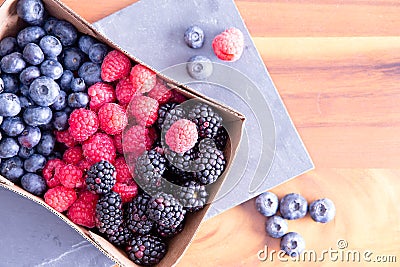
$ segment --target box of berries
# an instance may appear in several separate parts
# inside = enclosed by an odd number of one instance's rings
[[[165,77],[126,52],[96,31],[91,25],[57,0],[6,0],[0,7],[1,24],[0,32],[0,185],[43,206],[55,214],[118,264],[122,266],[160,264],[170,266],[176,263],[187,248],[228,172],[240,141],[244,119],[241,114]]]

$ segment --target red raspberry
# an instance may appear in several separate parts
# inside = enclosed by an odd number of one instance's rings
[[[140,93],[146,93],[148,92],[155,86],[157,77],[155,73],[151,70],[144,66],[140,64],[136,64],[131,70],[130,75],[130,79],[132,83],[134,90]]]
[[[112,138],[106,134],[102,133],[97,133],[92,136],[89,140],[85,141],[82,146],[84,156],[89,162],[93,164],[103,160],[109,161],[110,163],[114,163],[116,156],[116,150],[114,144],[114,142]]]
[[[117,152],[121,154],[123,154],[122,138],[122,134],[117,134],[113,136],[114,142],[115,147]]]
[[[115,93],[120,105],[124,105],[129,104],[132,98],[135,94],[137,89],[134,88],[129,76],[119,80],[118,84],[117,84]]]
[[[71,188],[78,188],[82,187],[84,183],[83,174],[81,170],[77,166],[70,164],[68,164],[58,169],[58,170],[55,174],[55,178],[59,180],[64,187]]]
[[[117,175],[116,177],[117,183],[126,183],[131,180],[133,180],[132,173],[134,173],[134,171],[132,168],[132,172],[125,160],[124,157],[118,157],[115,161],[114,167],[115,165]]]
[[[89,160],[83,159],[77,163],[76,166],[82,170],[82,172],[86,173],[85,172],[93,165],[88,161]]]
[[[88,191],[83,191],[80,195],[78,199],[74,202],[68,210],[67,216],[73,223],[91,228],[95,227],[96,206],[99,196]]]
[[[156,100],[157,100],[160,105],[168,102],[169,100],[172,96],[172,90],[167,87],[163,81],[157,80],[157,82],[155,86],[148,94],[148,96]]]
[[[70,126],[69,128],[69,132],[76,141],[85,141],[97,131],[99,124],[97,116],[94,111],[84,109],[83,107],[79,109],[75,109],[71,114],[68,121]]]
[[[77,143],[69,132],[70,131],[67,130],[63,131],[56,131],[55,134],[57,142],[65,144],[68,147],[74,147]]]
[[[106,103],[111,103],[116,101],[116,98],[115,91],[112,85],[101,82],[98,82],[88,88],[88,94],[90,97],[90,109],[97,112],[101,106],[105,104]]]
[[[54,209],[59,212],[63,212],[67,210],[75,201],[77,197],[75,190],[71,188],[69,188],[62,186],[58,186],[50,189],[45,193],[44,198],[45,202]]]
[[[137,96],[133,98],[129,107],[129,111],[131,115],[133,115],[136,121],[139,125],[145,126],[149,126],[151,125],[157,120],[158,116],[158,111],[159,105],[157,101],[156,100],[146,96]]]
[[[69,148],[64,152],[63,159],[64,161],[69,164],[73,164],[75,165],[83,159],[83,152],[81,146],[76,146],[74,147]]]
[[[125,153],[133,153],[136,157],[140,155],[145,151],[150,149],[155,139],[154,134],[150,129],[139,125],[134,125],[128,130],[124,133],[122,139],[123,149]]]
[[[215,37],[212,43],[212,45],[214,52],[219,59],[226,61],[230,61],[232,62],[238,60],[241,56],[243,51],[244,45],[244,38],[242,32],[238,29],[233,27],[226,30],[220,34]]]
[[[101,77],[104,81],[108,82],[112,82],[122,78],[128,75],[131,68],[131,62],[129,58],[124,54],[121,52],[117,50],[112,50],[114,51],[109,52],[104,59],[101,68]]]
[[[131,202],[137,195],[138,193],[138,187],[136,183],[129,185],[122,183],[116,183],[112,189],[112,190],[120,195],[123,203]]]
[[[125,111],[122,107],[117,104],[113,103],[107,103],[102,106],[98,112],[98,116],[100,127],[103,131],[110,135],[118,134],[122,133],[122,131],[128,123],[128,119]]]
[[[170,149],[178,153],[184,153],[194,147],[198,139],[198,134],[196,124],[188,120],[184,119],[181,119],[172,124],[172,126],[168,130],[165,135],[165,140]]]
[[[52,159],[48,161],[47,162],[45,166],[42,171],[43,178],[46,180],[47,185],[49,188],[53,188],[57,186],[61,185],[61,183],[55,175],[55,174],[61,167],[65,166],[65,164],[62,160],[58,159]]]
[[[184,95],[179,92],[175,90],[172,90],[172,95],[169,102],[176,103],[180,103],[178,104],[185,102],[187,99]]]

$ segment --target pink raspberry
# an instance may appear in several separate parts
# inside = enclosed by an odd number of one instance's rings
[[[69,164],[73,164],[75,165],[80,161],[83,159],[83,152],[81,146],[77,146],[69,148],[64,152],[63,159],[64,161]]]
[[[150,126],[157,120],[158,116],[158,111],[159,105],[157,101],[157,100],[151,98],[146,96],[137,96],[132,99],[132,100],[129,106],[129,111],[131,115],[135,118],[137,124],[144,126]]]
[[[129,58],[124,54],[121,52],[117,50],[112,50],[114,51],[109,52],[104,59],[101,68],[101,77],[104,81],[108,82],[112,82],[122,78],[128,75],[131,68],[131,62]]]
[[[238,60],[241,56],[243,52],[244,44],[244,40],[243,33],[238,29],[233,27],[226,30],[220,34],[215,37],[212,43],[212,45],[215,55],[220,59],[226,61],[230,61],[232,62]]]
[[[120,195],[123,203],[127,203],[130,202],[137,196],[138,192],[138,187],[136,183],[129,185],[122,183],[116,183],[112,189],[112,190]]]
[[[56,179],[58,179],[64,187],[71,188],[80,188],[82,187],[84,183],[83,178],[83,174],[82,172],[79,168],[74,165],[70,164],[69,164],[60,168],[55,174]]]
[[[166,133],[165,138],[166,143],[170,149],[178,153],[184,153],[194,147],[198,139],[198,134],[196,124],[188,120],[184,119],[181,119],[173,123]]]
[[[140,64],[136,64],[131,70],[130,75],[130,79],[133,86],[134,90],[140,93],[146,93],[148,92],[155,86],[156,82],[156,74],[151,70],[144,66]]]
[[[96,112],[98,111],[100,107],[104,105],[106,103],[111,103],[116,101],[116,98],[115,91],[112,85],[101,82],[98,82],[88,88],[88,94],[90,97],[90,109]]]
[[[155,135],[154,131],[139,125],[134,125],[128,130],[124,132],[122,139],[123,149],[125,153],[133,153],[135,157],[140,156],[145,150],[150,150],[153,143],[155,139],[154,135]]]
[[[88,160],[84,159],[83,159],[77,163],[76,166],[82,170],[82,172],[86,173],[87,169],[88,171],[92,165]]]
[[[115,164],[114,165],[116,169],[117,174],[116,179],[118,183],[126,183],[131,180],[133,180],[132,173],[134,173],[134,171],[133,169],[131,173],[131,170],[125,160],[124,157],[119,157],[115,160]]]
[[[67,130],[63,131],[56,131],[55,134],[57,142],[65,144],[68,147],[74,147],[77,143],[69,132],[70,131]]]
[[[46,164],[42,171],[43,178],[46,180],[46,183],[49,188],[53,188],[57,186],[61,185],[61,183],[58,178],[55,174],[61,167],[65,166],[65,164],[62,160],[58,159],[52,159],[46,162]]]
[[[58,186],[48,190],[45,194],[44,197],[45,202],[54,209],[59,212],[63,212],[67,210],[75,201],[77,197],[75,190],[71,188],[69,188],[62,186]]]
[[[79,109],[75,109],[71,114],[68,121],[70,126],[69,128],[69,132],[74,139],[79,142],[87,140],[91,136],[98,130],[99,122],[96,113],[93,111],[84,109],[83,107]]]
[[[117,134],[113,136],[114,142],[114,143],[116,150],[119,154],[123,154],[122,138],[122,134]]]
[[[122,131],[126,126],[128,124],[128,120],[125,111],[122,107],[117,104],[113,103],[108,103],[103,105],[100,109],[98,113],[98,116],[100,127],[103,131],[110,135],[118,134],[122,133]]]
[[[133,85],[130,79],[130,77],[126,77],[119,80],[119,81],[116,87],[116,89],[115,93],[120,105],[124,105],[129,104],[132,98],[135,94],[137,89],[133,87]]]
[[[172,96],[172,90],[167,87],[163,81],[159,80],[158,79],[156,84],[152,90],[148,92],[148,96],[156,100],[157,100],[160,105],[168,102]]]
[[[99,196],[88,191],[83,191],[79,196],[77,200],[72,204],[68,210],[67,216],[73,223],[91,228],[95,227],[96,206]]]
[[[96,133],[89,139],[84,142],[82,146],[84,156],[89,162],[93,164],[103,160],[109,161],[110,163],[114,163],[116,156],[116,151],[113,139],[109,135],[102,133]]]

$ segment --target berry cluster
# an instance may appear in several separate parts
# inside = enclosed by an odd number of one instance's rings
[[[308,210],[312,219],[317,222],[322,223],[326,223],[330,221],[334,218],[336,212],[334,204],[331,200],[326,198],[315,200],[308,206],[306,199],[301,195],[294,193],[287,194],[279,201],[277,196],[271,192],[266,192],[256,197],[256,208],[264,216],[269,217],[266,223],[265,229],[268,235],[273,238],[282,238],[280,244],[281,250],[291,257],[296,257],[301,254],[305,247],[305,242],[302,236],[295,232],[288,232],[288,225],[285,219],[290,220],[294,220],[302,218],[306,215]],[[281,216],[277,215],[276,214],[278,210]]]

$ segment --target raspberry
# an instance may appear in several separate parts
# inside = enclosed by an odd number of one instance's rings
[[[169,102],[177,103],[179,104],[185,102],[187,99],[184,95],[179,92],[175,90],[172,90],[172,95]]]
[[[160,105],[168,102],[172,95],[172,90],[167,87],[162,81],[158,80],[154,88],[150,91],[149,90],[148,96],[156,100],[157,100]]]
[[[244,38],[242,32],[238,29],[233,27],[226,30],[220,34],[215,37],[212,43],[212,45],[214,52],[219,59],[226,61],[230,61],[232,62],[238,60],[241,56],[243,51],[244,45]]]
[[[75,165],[83,159],[83,152],[81,147],[80,146],[77,146],[69,148],[64,152],[63,159],[66,163]]]
[[[128,120],[125,111],[122,107],[117,104],[113,103],[108,103],[103,105],[100,109],[98,113],[98,116],[100,127],[103,131],[110,135],[118,134],[122,133],[122,131],[126,126],[128,124]]]
[[[69,188],[62,186],[58,186],[50,189],[45,193],[44,198],[45,202],[54,209],[59,212],[63,212],[67,210],[75,201],[77,197],[75,190],[71,188]]]
[[[69,132],[68,130],[64,131],[56,131],[55,134],[57,142],[65,144],[68,147],[74,147],[77,143]]]
[[[105,104],[106,103],[111,103],[116,101],[116,97],[114,89],[112,85],[101,82],[98,82],[88,88],[88,94],[90,97],[90,109],[97,112],[101,106]]]
[[[132,98],[135,94],[137,89],[134,88],[132,83],[130,79],[130,77],[127,77],[120,79],[116,87],[115,93],[120,105],[124,105],[129,104]]]
[[[150,149],[155,139],[150,129],[144,127],[139,125],[134,125],[136,126],[133,126],[123,134],[122,140],[123,148],[124,152],[128,152],[132,153],[136,156],[140,155],[145,151]]]
[[[82,172],[86,172],[90,168],[92,164],[87,160],[85,159],[83,159],[77,163],[76,166],[82,170]]]
[[[116,179],[117,179],[117,183],[126,183],[131,180],[133,180],[132,174],[134,171],[135,170],[130,171],[130,169],[128,165],[123,157],[119,157],[115,160],[115,164],[114,165],[116,169],[117,174]]]
[[[89,139],[84,142],[82,146],[83,154],[88,161],[93,164],[102,160],[106,160],[112,163],[115,161],[116,155],[116,150],[114,144],[114,142],[112,138],[106,134],[102,133],[96,133]]]
[[[144,126],[149,126],[153,124],[157,120],[158,116],[158,110],[159,106],[157,100],[151,98],[146,96],[137,96],[133,98],[129,107],[129,111],[131,115],[133,115],[136,120],[137,124]]]
[[[62,184],[60,182],[58,179],[55,175],[55,174],[61,167],[65,166],[65,164],[62,160],[58,159],[52,159],[48,161],[47,162],[45,166],[42,171],[43,178],[46,180],[47,185],[49,188],[53,188]]]
[[[138,64],[131,69],[130,75],[130,79],[132,83],[134,90],[141,93],[146,93],[150,91],[155,86],[156,82],[156,75],[153,71],[142,65]]]
[[[121,154],[123,154],[122,138],[122,134],[117,134],[113,136],[114,142],[115,147],[117,152]]]
[[[112,190],[120,195],[123,203],[127,203],[130,202],[137,196],[138,192],[138,187],[136,183],[129,185],[122,183],[116,183],[112,189]]]
[[[104,59],[101,68],[101,77],[104,81],[108,82],[112,82],[122,78],[128,75],[131,68],[131,61],[126,55],[119,51],[115,50],[114,50],[110,52],[109,52]]]
[[[196,143],[198,138],[198,134],[196,124],[190,121],[185,119],[181,119],[174,123],[166,133],[165,138],[166,143],[170,149],[178,153],[184,153],[194,147]]]
[[[83,109],[85,108],[81,108],[73,111],[70,116],[68,121],[70,126],[69,128],[69,132],[76,141],[85,141],[97,131],[99,124],[97,116],[94,111]]]
[[[55,176],[55,178],[59,180],[64,187],[71,188],[78,188],[82,187],[84,183],[82,171],[77,167],[75,165],[69,164],[64,166],[63,166],[56,171]]]
[[[88,191],[83,191],[80,195],[76,201],[72,204],[68,210],[67,216],[73,223],[91,228],[95,227],[95,221],[96,213],[95,215],[96,206],[99,196]]]

